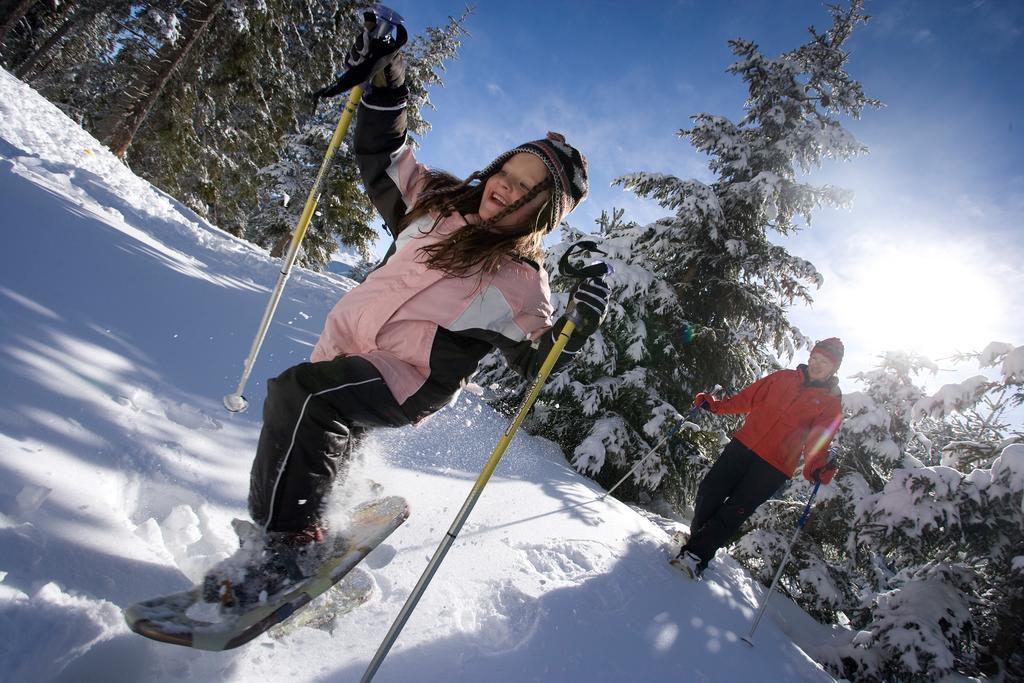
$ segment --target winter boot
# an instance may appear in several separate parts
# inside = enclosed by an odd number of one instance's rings
[[[698,556],[688,550],[684,547],[677,556],[669,563],[682,571],[685,575],[694,580],[699,580],[702,575],[704,567],[703,562]]]
[[[265,548],[272,572],[286,577],[292,581],[297,581],[313,574],[327,554],[326,532],[324,527],[316,522],[308,527],[299,531],[275,532],[268,532]]]
[[[286,532],[263,532],[253,525],[242,522],[234,525],[240,540],[240,549],[236,554],[215,566],[203,579],[203,598],[205,602],[219,603],[222,609],[228,611],[243,610],[281,591],[313,574],[327,553],[324,528],[316,523],[302,530]]]

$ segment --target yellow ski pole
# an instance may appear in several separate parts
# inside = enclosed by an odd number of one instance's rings
[[[575,328],[574,321],[568,320],[541,367],[527,396],[513,420],[499,441],[477,479],[470,493],[428,564],[372,659],[360,682],[368,683],[374,676],[405,625],[478,500],[483,490],[515,434],[533,405],[553,367]]]
[[[528,393],[514,418],[495,447],[450,528],[446,533],[424,571],[370,662],[360,681],[366,683],[372,680],[419,601],[478,500],[483,490],[517,431],[532,407],[577,324],[578,315],[571,306],[567,313],[567,319],[553,346],[546,356]],[[571,247],[562,258],[561,269],[565,272],[580,277],[596,277],[610,272],[609,265],[599,263],[580,269],[569,266],[568,257],[576,249],[600,251],[593,241],[581,241]]]
[[[322,184],[331,166],[335,154],[346,134],[359,104],[364,88],[358,84],[350,92],[347,103],[337,125],[314,183],[310,190],[305,206],[293,233],[288,251],[284,259],[277,283],[271,295],[251,347],[238,385],[234,393],[226,395],[223,400],[225,407],[232,412],[243,412],[248,406],[248,402],[242,394],[258,355],[282,293],[320,197]]]
[[[363,85],[356,85],[351,88],[347,103],[340,118],[295,230],[276,285],[272,293],[246,361],[238,386],[233,394],[226,395],[222,401],[230,412],[243,412],[249,405],[242,393],[261,347],[301,244],[319,200],[321,192],[321,186],[329,170],[335,154],[345,136],[357,109],[363,93]],[[335,86],[344,89],[350,87],[345,83],[369,81],[386,66],[387,60],[407,42],[408,35],[401,16],[389,8],[374,3],[369,9],[377,16],[373,42],[382,44],[386,47],[372,58],[348,70]]]

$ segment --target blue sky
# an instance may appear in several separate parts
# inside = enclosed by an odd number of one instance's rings
[[[843,388],[857,388],[846,376],[871,366],[879,353],[900,347],[940,358],[956,350],[979,350],[993,339],[1023,345],[1024,172],[1022,168],[1024,95],[1019,66],[1024,37],[1024,4],[1015,0],[874,1],[866,5],[873,19],[851,38],[849,72],[887,106],[844,123],[872,152],[852,162],[830,164],[809,176],[810,182],[839,184],[855,191],[852,209],[818,211],[812,227],[784,241],[790,251],[813,262],[826,277],[813,308],[794,307],[791,317],[811,338],[839,335],[848,343]],[[808,39],[807,26],[829,27],[826,5],[806,0],[626,3],[576,0],[478,2],[459,56],[444,75],[445,87],[430,94],[436,110],[427,114],[434,130],[422,140],[421,161],[463,175],[481,167],[500,152],[551,130],[562,132],[590,158],[592,196],[570,217],[575,226],[590,231],[600,211],[621,206],[629,219],[646,223],[667,214],[659,206],[610,185],[615,176],[647,170],[710,181],[705,159],[674,134],[699,111],[739,118],[746,92],[742,81],[724,70],[734,60],[726,42],[733,37],[751,38],[770,57],[798,46]],[[391,0],[414,34],[461,11],[465,3],[456,0]],[[946,372],[929,383],[953,382],[956,375]]]

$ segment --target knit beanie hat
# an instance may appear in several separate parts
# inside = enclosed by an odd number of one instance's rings
[[[482,178],[488,177],[497,171],[506,160],[519,153],[529,153],[539,158],[544,163],[552,177],[554,189],[552,193],[549,230],[560,224],[562,220],[584,200],[588,193],[588,166],[586,158],[575,148],[568,144],[562,134],[549,132],[546,138],[525,143],[500,155],[478,174]]]
[[[816,342],[811,351],[812,354],[816,352],[823,354],[827,357],[838,367],[841,363],[843,359],[845,350],[843,342],[837,336]]]

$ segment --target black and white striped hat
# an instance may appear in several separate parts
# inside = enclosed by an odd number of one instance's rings
[[[563,135],[549,131],[546,138],[525,143],[501,155],[489,164],[479,175],[485,179],[497,171],[506,160],[518,153],[529,153],[540,158],[551,174],[554,186],[549,230],[556,226],[587,197],[589,188],[587,160],[577,149],[567,143]]]

